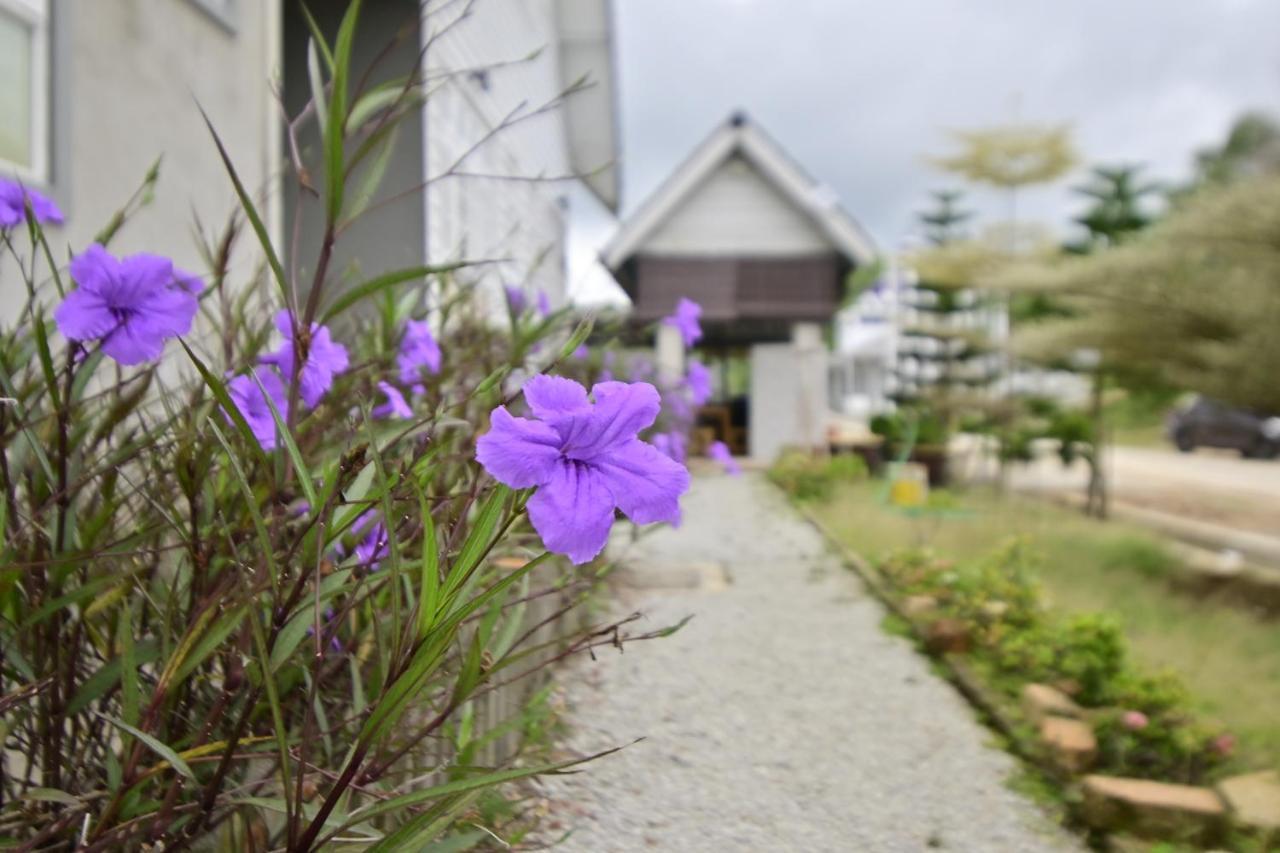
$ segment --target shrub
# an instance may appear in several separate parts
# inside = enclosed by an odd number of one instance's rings
[[[829,457],[819,456],[805,450],[785,450],[767,473],[769,478],[785,492],[797,500],[824,500],[829,498],[835,484],[853,482],[866,479],[868,472],[865,462],[860,456],[848,454]]]
[[[349,91],[351,36],[359,4],[352,3],[333,47],[323,150],[321,252],[307,281],[293,279],[216,139],[265,265],[265,281],[234,282],[235,224],[212,240],[208,276],[193,276],[159,256],[112,257],[108,248],[141,206],[132,201],[90,247],[74,247],[68,271],[39,225],[53,215],[31,194],[24,228],[0,222],[29,295],[17,325],[0,334],[0,632],[4,713],[3,834],[28,849],[319,849],[342,837],[370,850],[426,849],[479,800],[488,815],[503,814],[490,792],[502,782],[564,767],[566,763],[514,765],[494,747],[505,734],[539,729],[538,704],[506,721],[493,715],[495,693],[514,690],[566,655],[622,640],[615,625],[582,626],[573,615],[597,572],[570,567],[595,555],[614,519],[614,505],[560,506],[552,426],[508,415],[521,391],[554,386],[534,409],[590,405],[580,385],[538,376],[578,350],[591,329],[586,322],[570,333],[565,311],[540,315],[511,303],[505,325],[487,317],[479,271],[462,264],[401,270],[338,291],[328,262],[339,235],[358,217],[368,186],[346,187],[361,156],[375,157],[399,119],[415,109],[420,85]],[[626,452],[645,506],[622,506],[652,522],[669,515],[687,472],[626,434],[625,447],[599,440],[597,454]],[[649,385],[613,386],[608,400],[635,424],[656,414],[657,392]],[[514,446],[502,436],[521,429],[539,439]],[[192,334],[202,315],[216,334]],[[492,451],[480,465],[477,443]]]

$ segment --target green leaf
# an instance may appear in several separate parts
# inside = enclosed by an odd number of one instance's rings
[[[54,802],[66,805],[83,805],[79,798],[60,790],[49,788],[32,788],[22,795],[21,799],[31,801]]]
[[[353,0],[346,9],[334,46],[329,111],[329,120],[325,135],[327,222],[331,225],[338,221],[342,209],[345,177],[344,148],[348,111],[348,86],[355,30],[362,0]]]
[[[223,382],[208,369],[201,360],[180,337],[179,342],[196,367],[201,376],[219,404],[223,412],[232,422],[250,447],[256,448],[261,458],[265,460],[267,456],[237,405],[231,400]],[[208,423],[213,424],[212,417]]]
[[[558,359],[562,360],[570,357],[589,337],[594,327],[594,317],[589,316],[580,321],[572,334],[559,353]]]
[[[511,492],[510,488],[498,483],[483,504],[468,535],[451,567],[445,586],[446,601],[457,591],[478,565],[491,546],[493,536],[503,512],[505,503]]]
[[[114,717],[99,713],[95,715],[125,732],[132,735],[167,762],[177,772],[193,781],[197,781],[196,777],[192,770],[174,750],[154,737]]]
[[[461,262],[440,265],[411,267],[386,273],[349,289],[343,289],[337,299],[323,312],[320,322],[327,323],[347,309],[367,298],[389,288],[405,282],[454,271],[468,264]]]
[[[241,205],[256,235],[281,292],[285,305],[289,304],[289,290],[284,269],[271,241],[269,233],[257,209],[240,179],[221,139],[204,109],[198,106],[217,148],[224,165],[232,181]]]
[[[420,589],[419,594],[419,640],[425,638],[434,623],[439,603],[440,586],[438,544],[433,515],[426,495],[421,486],[415,482],[414,486],[418,495],[423,531]]]
[[[313,38],[308,40],[307,51],[307,68],[311,91],[319,128],[322,138],[325,134],[328,123],[328,116],[327,107],[324,95],[324,84],[320,69],[316,46],[317,40]]]
[[[123,663],[123,657],[117,657],[105,664],[81,684],[80,689],[68,704],[66,711],[67,716],[75,716],[83,711],[94,701],[106,693],[120,680]],[[160,657],[160,645],[154,640],[146,640],[135,645],[133,651],[133,667],[152,663]]]
[[[502,365],[490,373],[477,387],[473,396],[479,396],[486,393],[494,388],[509,374],[511,369],[510,365]]]

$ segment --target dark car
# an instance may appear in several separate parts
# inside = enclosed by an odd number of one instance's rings
[[[1232,407],[1204,397],[1197,397],[1192,403],[1173,412],[1167,422],[1167,436],[1180,451],[1189,452],[1200,446],[1237,449],[1243,456],[1251,458],[1273,458],[1280,454],[1280,417],[1258,413]]]

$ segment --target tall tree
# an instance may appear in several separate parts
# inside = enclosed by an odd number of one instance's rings
[[[927,239],[935,246],[942,246],[965,236],[962,230],[964,224],[974,216],[973,211],[961,208],[960,202],[964,194],[959,190],[950,189],[932,191],[931,196],[934,202],[934,207],[916,214],[921,223]]]
[[[1161,185],[1141,179],[1141,166],[1095,166],[1088,182],[1076,188],[1076,192],[1089,198],[1089,207],[1074,220],[1086,230],[1085,240],[1067,245],[1066,250],[1082,254],[1113,246],[1150,224],[1154,217],[1147,200],[1161,191]]]

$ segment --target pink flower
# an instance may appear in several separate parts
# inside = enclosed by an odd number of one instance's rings
[[[1121,718],[1121,722],[1124,727],[1131,731],[1138,731],[1146,728],[1149,723],[1148,717],[1140,711],[1135,710],[1125,711]]]
[[[1236,737],[1230,733],[1225,733],[1214,738],[1210,743],[1210,749],[1214,752],[1224,757],[1228,757],[1234,753],[1236,747],[1237,741]]]

